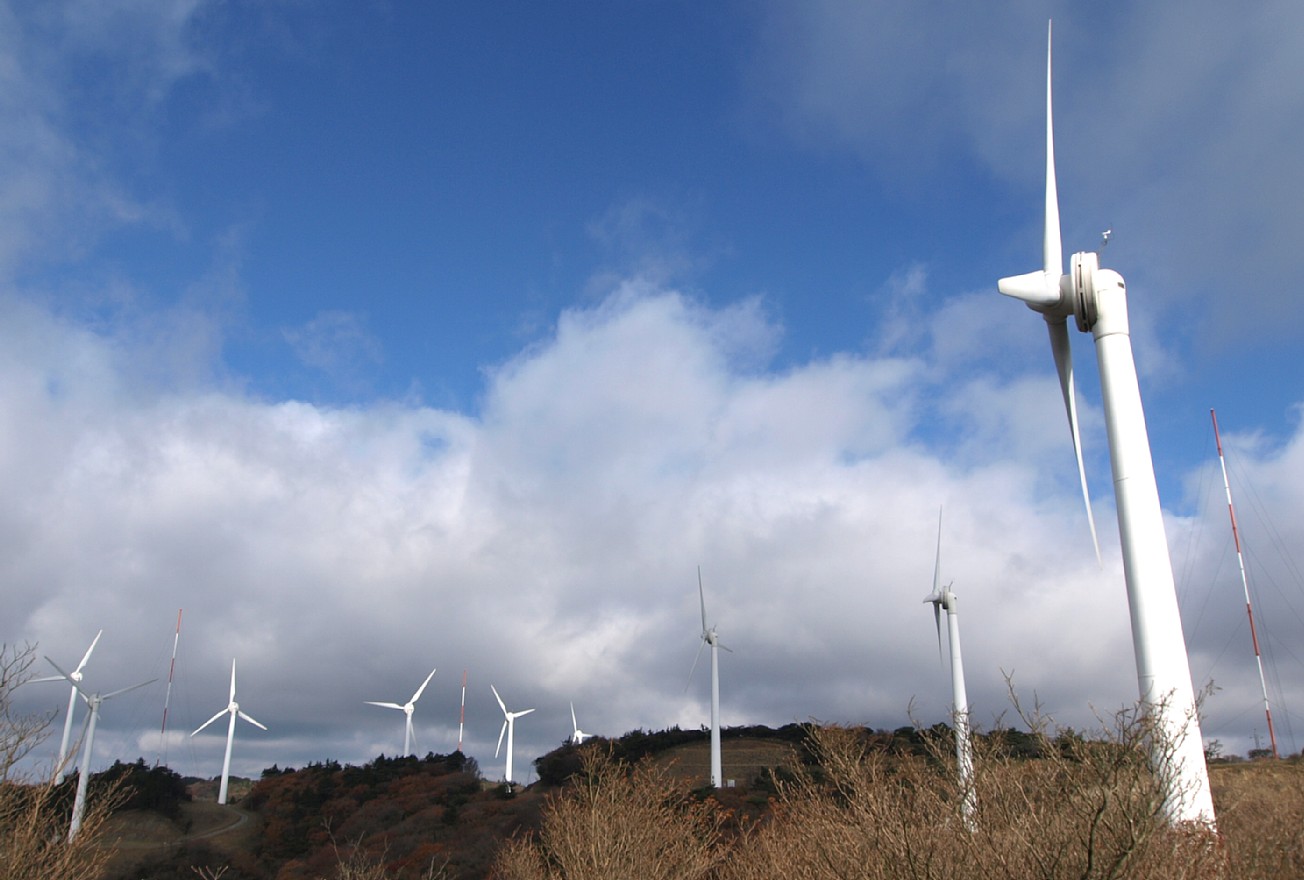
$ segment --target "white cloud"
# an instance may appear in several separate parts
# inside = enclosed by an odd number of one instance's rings
[[[702,566],[710,616],[733,651],[723,660],[726,723],[823,719],[901,725],[912,697],[923,720],[939,718],[947,696],[924,596],[931,584],[937,506],[944,504],[943,574],[961,597],[971,694],[979,718],[988,721],[1006,709],[1001,669],[1070,721],[1129,700],[1133,686],[1126,611],[1109,516],[1101,515],[1107,565],[1097,571],[1058,442],[1058,411],[1042,441],[1008,447],[1031,389],[1015,385],[981,400],[986,422],[962,457],[931,449],[914,400],[919,368],[909,362],[841,355],[770,375],[747,359],[765,321],[748,305],[714,311],[673,293],[642,287],[561,317],[556,332],[493,374],[482,419],[401,404],[330,410],[296,402],[269,403],[201,389],[143,399],[121,386],[123,368],[108,341],[31,309],[23,334],[9,333],[0,405],[6,411],[3,575],[10,601],[5,640],[33,639],[55,658],[79,656],[91,634],[106,628],[92,668],[92,686],[108,688],[166,671],[176,607],[186,608],[176,724],[198,726],[223,692],[231,656],[240,658],[242,701],[272,732],[241,739],[244,770],[329,757],[362,761],[395,738],[392,720],[361,704],[403,691],[423,668],[441,667],[416,716],[423,749],[452,748],[460,668],[470,668],[469,749],[487,759],[499,723],[487,683],[540,711],[518,730],[523,756],[537,754],[566,736],[570,699],[584,709],[586,727],[610,734],[705,719],[704,683],[683,688],[697,643],[696,565]],[[1300,494],[1299,457],[1286,450],[1263,459],[1280,491],[1263,504],[1288,510]],[[128,744],[157,722],[147,702],[104,719]],[[54,362],[95,366],[61,373],[57,395],[49,379]],[[173,757],[199,773],[209,749]],[[949,425],[974,429],[971,413],[943,416]],[[1054,411],[1056,390],[1048,385],[1032,394]]]

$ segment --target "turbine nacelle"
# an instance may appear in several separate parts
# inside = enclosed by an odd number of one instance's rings
[[[1066,276],[1039,270],[1019,275],[998,279],[998,290],[1003,294],[1022,301],[1034,310],[1046,315],[1047,320],[1060,320],[1073,310],[1069,306],[1069,298],[1065,295],[1064,284]]]

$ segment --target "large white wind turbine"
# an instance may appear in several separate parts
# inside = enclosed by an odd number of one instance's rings
[[[1087,504],[1077,424],[1067,320],[1072,315],[1080,332],[1091,332],[1095,340],[1110,453],[1141,703],[1152,713],[1160,735],[1152,760],[1169,788],[1165,807],[1169,820],[1214,823],[1214,814],[1188,661],[1130,337],[1125,282],[1116,271],[1100,268],[1096,253],[1074,253],[1069,275],[1063,275],[1053,144],[1050,47],[1048,34],[1046,132],[1046,185],[1043,269],[998,281],[999,292],[1023,301],[1047,321]]]
[[[494,687],[491,683],[491,688],[498,703],[503,712],[505,719],[495,752],[495,759],[500,754],[505,734],[507,744],[504,781],[510,786],[512,782],[513,768],[514,724],[516,719],[535,711],[533,708],[512,712],[507,710],[504,702]]]
[[[581,745],[586,738],[590,738],[594,735],[585,732],[580,729],[577,722],[573,702],[570,705],[572,720],[573,732],[571,738],[571,742],[576,745]]]
[[[236,699],[236,684],[235,661],[233,658],[228,705],[190,734],[192,737],[217,720],[224,714],[229,714],[229,720],[224,759],[218,799],[219,804],[226,804],[233,742],[237,716],[263,730],[268,730],[265,726],[240,709]]]
[[[84,672],[91,655],[103,632],[102,628],[94,638],[77,667],[66,675],[41,677],[31,680],[35,682],[58,681],[71,681],[70,693],[59,752],[55,770],[55,775],[66,775],[68,768],[66,764],[71,738],[72,723],[79,690],[78,685],[84,678]]]
[[[711,650],[711,689],[710,778],[712,786],[718,788],[722,786],[722,763],[721,759],[718,649],[731,650],[719,642],[716,625],[708,626],[700,568],[698,572],[702,626],[701,641],[690,675],[690,682],[703,648],[709,645]]]
[[[78,780],[69,831],[68,840],[72,841],[76,836],[80,828],[84,814],[88,788],[89,769],[93,753],[94,737],[99,716],[100,705],[108,699],[153,683],[154,679],[104,694],[97,693],[89,695],[82,690],[78,679],[74,679],[73,675],[64,671],[47,656],[47,661],[57,670],[62,678],[70,682],[74,690],[74,694],[81,696],[88,706],[88,714],[78,767]]]
[[[962,793],[962,814],[967,825],[972,823],[976,805],[976,793],[973,786],[973,761],[970,734],[969,712],[961,652],[956,598],[949,583],[945,588],[940,585],[941,514],[939,510],[938,540],[932,593],[923,602],[932,604],[937,632],[939,656],[941,652],[941,612],[946,611],[949,649],[951,662],[951,678],[953,705],[952,714],[960,789]]]
[[[404,756],[411,755],[414,738],[413,724],[412,719],[415,706],[429,682],[437,670],[433,669],[407,703],[401,705],[393,702],[363,701],[368,704],[386,708],[391,708],[404,712],[406,717],[405,733]]]

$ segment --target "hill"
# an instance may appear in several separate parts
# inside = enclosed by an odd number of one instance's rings
[[[332,875],[341,859],[383,864],[394,878],[425,877],[432,867],[448,878],[483,878],[503,841],[538,827],[545,801],[579,768],[579,748],[565,745],[535,761],[540,781],[522,790],[484,781],[475,762],[459,753],[412,758],[380,758],[360,767],[329,761],[296,769],[269,768],[243,798],[225,807],[200,799],[208,792],[202,783],[189,786],[195,797],[170,817],[144,810],[123,811],[113,818],[107,839],[119,848],[105,880],[194,880],[194,869],[225,870],[222,880],[311,880]],[[741,813],[757,813],[766,806],[771,788],[763,781],[774,768],[800,761],[800,728],[791,724],[790,729],[740,728],[725,731],[722,746],[725,768],[735,785],[718,796]],[[584,749],[604,749],[624,761],[648,757],[698,788],[706,782],[710,747],[704,732],[671,730],[652,733],[636,730],[619,739],[590,741]]]
[[[231,880],[313,880],[343,876],[381,878],[483,878],[505,843],[539,827],[547,805],[579,770],[582,753],[595,751],[631,764],[644,759],[724,818],[726,836],[769,814],[778,791],[777,780],[794,778],[800,766],[814,762],[804,726],[791,725],[777,730],[761,727],[732,729],[721,739],[725,777],[733,783],[716,792],[704,787],[709,761],[709,739],[703,731],[631,732],[615,740],[592,740],[581,749],[567,744],[535,761],[540,781],[522,790],[484,781],[474,761],[459,754],[394,759],[382,757],[358,768],[329,761],[298,769],[269,768],[238,803],[226,807],[198,798],[158,810],[136,807],[114,816],[105,838],[119,850],[103,880],[192,880],[197,874]],[[1230,805],[1238,816],[1254,814],[1257,826],[1290,824],[1302,815],[1293,807],[1304,784],[1304,765],[1294,762],[1259,761],[1210,765],[1219,811]],[[926,736],[946,736],[945,728],[925,733],[906,728],[895,731],[853,730],[864,752],[899,761],[911,757],[927,760]],[[1033,742],[1017,734],[1004,743],[1004,754],[1018,760],[1057,756],[1045,751],[1054,741]],[[144,780],[170,779],[165,771],[149,771]],[[139,777],[144,764],[122,765]],[[352,868],[353,874],[338,874],[341,863]]]

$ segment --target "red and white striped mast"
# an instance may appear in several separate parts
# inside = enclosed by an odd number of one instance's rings
[[[1255,626],[1247,577],[1228,477],[1215,411],[1211,408],[1211,416],[1218,455],[1222,472],[1232,530],[1244,593],[1251,637],[1261,685],[1261,691],[1272,754],[1275,759],[1279,757],[1262,659]]]
[[[179,635],[183,609],[179,609],[178,613],[173,647],[163,710],[160,743],[160,751],[163,763],[167,761],[166,729],[171,692],[174,678],[175,664],[179,642]],[[160,762],[156,760],[156,768]]]

